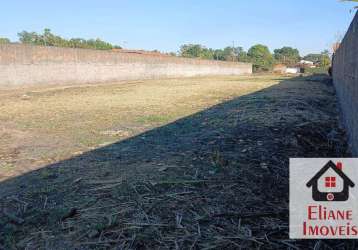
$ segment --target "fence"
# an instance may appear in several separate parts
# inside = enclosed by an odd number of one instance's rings
[[[7,44],[5,45],[0,45],[0,86],[9,85],[34,84],[60,84],[97,83],[124,80],[161,78],[170,77],[187,77],[205,75],[229,75],[252,74],[252,64],[190,59],[160,55],[133,53],[123,53],[112,51],[107,51],[50,47],[34,46],[18,44]]]
[[[348,131],[352,152],[356,156],[358,156],[358,13],[357,13],[346,34],[340,46],[336,52],[334,57],[333,68],[333,74],[334,82],[341,105],[344,121]]]

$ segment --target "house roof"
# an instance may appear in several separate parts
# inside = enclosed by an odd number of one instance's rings
[[[345,175],[342,170],[338,169],[336,165],[331,161],[329,161],[321,170],[317,172],[315,176],[306,184],[307,187],[311,187],[329,168],[333,169],[344,181],[348,181],[347,182],[350,187],[354,187],[355,185],[350,178]]]

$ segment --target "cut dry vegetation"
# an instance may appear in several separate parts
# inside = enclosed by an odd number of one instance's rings
[[[265,75],[258,76],[157,80],[117,84],[19,89],[8,89],[1,92],[0,109],[0,156],[3,179],[1,183],[0,248],[55,249],[235,249],[304,249],[355,248],[355,241],[288,241],[288,157],[321,157],[348,156],[345,135],[339,124],[337,102],[332,84],[326,76],[297,77],[293,78]],[[37,171],[24,172],[41,167]]]

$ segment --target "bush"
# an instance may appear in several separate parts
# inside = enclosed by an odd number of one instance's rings
[[[328,74],[329,67],[318,67],[316,68],[307,68],[305,69],[305,73],[310,74]]]

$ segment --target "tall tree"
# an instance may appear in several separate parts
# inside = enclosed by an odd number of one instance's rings
[[[254,71],[267,71],[271,70],[273,63],[273,57],[269,50],[267,46],[260,44],[258,44],[253,46],[249,49],[247,54],[253,64]]]
[[[329,54],[329,52],[330,51],[326,50],[322,52],[321,55],[320,62],[320,66],[324,68],[328,68],[331,64],[331,58]]]
[[[242,60],[246,54],[242,47],[233,47],[227,46],[229,47],[225,47],[222,51],[224,59],[224,60],[229,61],[240,61],[240,57]]]
[[[328,49],[318,54],[309,54],[307,55],[302,59],[306,60],[314,62],[314,63],[319,65],[321,67],[327,68],[331,64],[331,60]]]
[[[8,38],[1,38],[0,36],[0,44],[7,44],[11,42]]]
[[[228,46],[223,49],[218,49],[206,48],[205,46],[198,44],[185,44],[180,47],[180,53],[179,51],[180,56],[185,57],[194,58],[209,59],[225,61],[247,61],[247,54],[243,49],[242,47],[232,47]]]
[[[35,32],[31,32],[23,31],[19,33],[18,32],[18,36],[21,43],[30,44],[38,45],[39,39],[39,37],[37,33]]]
[[[290,66],[292,66],[298,63],[300,59],[300,55],[298,50],[291,47],[282,47],[284,48],[274,50],[274,57],[277,62]]]
[[[113,45],[98,38],[94,39],[85,40],[87,39],[78,38],[66,39],[52,33],[50,29],[44,29],[43,33],[39,34],[35,32],[31,32],[23,31],[17,34],[21,43],[36,45],[49,46],[65,47],[80,48],[94,49],[105,50],[110,50],[114,48],[122,48],[119,46]]]
[[[304,60],[311,61],[315,63],[319,63],[319,62],[321,58],[321,54],[316,54],[312,53],[310,54],[309,54],[303,57]]]
[[[180,54],[182,57],[197,58],[201,56],[205,47],[199,44],[185,44],[180,47]]]

